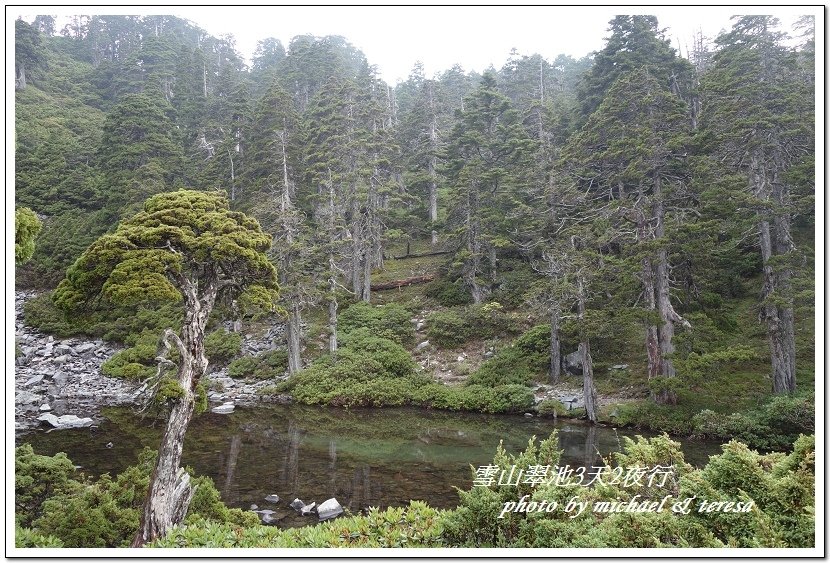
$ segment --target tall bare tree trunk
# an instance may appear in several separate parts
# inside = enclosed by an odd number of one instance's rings
[[[794,391],[796,386],[795,365],[794,316],[791,300],[791,266],[785,263],[775,263],[777,258],[785,256],[795,249],[790,233],[790,221],[784,209],[786,204],[784,187],[775,172],[769,174],[765,168],[763,155],[756,151],[752,156],[751,167],[750,186],[754,196],[763,201],[770,201],[771,205],[780,208],[772,213],[772,223],[765,219],[759,220],[759,239],[763,266],[764,278],[760,318],[766,325],[771,357],[771,365],[774,393],[780,394]]]
[[[597,422],[596,396],[596,392],[593,380],[593,375],[592,358],[590,352],[590,341],[588,336],[584,332],[584,324],[585,304],[586,298],[583,278],[578,278],[578,294],[577,311],[583,333],[582,339],[578,347],[579,356],[582,363],[583,375],[583,392],[586,414],[589,421],[593,423]]]
[[[466,284],[470,289],[474,304],[480,304],[483,299],[483,291],[477,279],[480,264],[481,254],[481,243],[479,239],[478,198],[477,183],[473,180],[468,191],[466,211],[467,239],[467,247],[471,257],[465,261],[464,270],[464,280]]]
[[[668,255],[665,245],[665,210],[662,191],[662,183],[659,174],[654,174],[654,194],[655,198],[654,211],[656,222],[655,236],[661,245],[657,253],[656,278],[656,305],[662,322],[658,330],[658,334],[660,349],[660,376],[666,378],[676,378],[676,372],[672,358],[675,350],[673,340],[675,324],[680,324],[688,328],[690,324],[674,310],[670,298],[670,285]],[[655,400],[662,404],[677,404],[676,392],[668,386],[657,393]]]
[[[428,174],[430,179],[429,186],[429,221],[434,225],[438,218],[437,209],[437,159],[436,155],[437,147],[437,126],[433,95],[432,82],[428,82],[429,104],[431,114],[430,131],[430,155],[428,161]],[[438,242],[438,235],[433,225],[431,232],[431,243],[434,247]]]
[[[21,64],[16,84],[17,89],[22,90],[26,88],[27,84],[26,80],[25,65]]]
[[[561,374],[561,347],[559,333],[559,320],[560,312],[558,307],[551,307],[550,319],[551,323],[550,338],[551,347],[550,360],[550,373],[551,383],[555,385],[560,382]]]
[[[658,327],[648,321],[646,328],[646,348],[648,365],[647,370],[648,379],[651,380],[659,376],[661,367]],[[643,297],[646,310],[650,312],[655,312],[657,307],[655,292],[655,277],[651,258],[647,256],[641,260],[641,273],[643,285]],[[642,242],[647,240],[645,215],[640,215],[638,230],[638,240]]]
[[[295,301],[291,306],[289,310],[287,329],[288,373],[293,375],[302,369],[301,354],[301,314],[299,306]]]

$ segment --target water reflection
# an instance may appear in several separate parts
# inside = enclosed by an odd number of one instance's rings
[[[296,516],[287,506],[296,496],[308,503],[334,497],[353,512],[372,506],[401,506],[414,498],[443,509],[457,506],[458,497],[454,487],[467,488],[472,484],[470,467],[490,463],[500,440],[509,453],[524,450],[531,436],[545,437],[558,428],[563,464],[592,466],[601,463],[601,457],[620,448],[621,436],[634,434],[609,428],[522,417],[424,411],[415,409],[345,410],[292,405],[239,409],[230,415],[205,414],[194,420],[188,432],[182,460],[198,474],[212,476],[227,505],[248,508],[251,504],[266,505],[263,497],[276,492],[283,500],[274,509],[283,526],[308,524],[309,519]],[[74,462],[93,474],[118,472],[135,462],[143,446],[157,448],[161,429],[135,417],[131,409],[119,408],[106,411],[107,420],[95,433],[85,429],[30,433],[18,438],[18,442],[31,442],[36,452],[50,455],[64,450]],[[686,442],[683,449],[688,462],[704,464],[708,455],[719,451],[719,445],[709,442]],[[103,446],[112,441],[112,450]]]

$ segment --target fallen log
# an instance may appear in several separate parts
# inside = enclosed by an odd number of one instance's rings
[[[417,284],[427,283],[435,279],[435,274],[428,275],[416,276],[399,280],[388,281],[375,284],[371,284],[370,288],[372,291],[394,289],[406,286]]]
[[[408,254],[401,256],[392,256],[392,259],[396,260],[400,260],[418,258],[450,254],[450,251],[433,251],[417,254]]]

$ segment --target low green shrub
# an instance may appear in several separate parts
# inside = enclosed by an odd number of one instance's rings
[[[20,548],[60,548],[65,546],[60,539],[50,535],[44,535],[33,531],[27,528],[22,528],[18,525],[15,526],[15,547]]]
[[[417,373],[417,367],[408,352],[395,342],[373,336],[365,329],[357,329],[343,339],[343,345],[334,357],[327,355],[320,358],[307,368],[279,385],[274,391],[291,391],[295,400],[301,403],[351,407],[364,406],[382,407],[386,406],[415,405],[432,408],[496,413],[526,411],[533,403],[532,393],[526,386],[516,385],[448,387],[435,381],[431,378]]]
[[[556,418],[568,414],[568,410],[563,403],[554,399],[547,399],[540,402],[537,406],[537,410],[538,416],[546,418]]]
[[[444,515],[443,534],[445,545],[456,547],[618,547],[812,547],[815,543],[815,440],[813,436],[802,436],[795,441],[792,454],[761,455],[736,441],[725,444],[721,455],[712,456],[704,469],[695,469],[684,461],[679,445],[664,435],[653,438],[623,439],[623,447],[601,471],[605,478],[597,480],[591,487],[582,486],[579,475],[556,472],[548,475],[554,477],[534,485],[526,479],[507,485],[498,485],[498,475],[490,486],[475,486],[467,491],[460,491],[460,507]],[[500,468],[550,466],[555,472],[559,459],[558,445],[555,434],[538,445],[532,439],[525,452],[509,456],[500,446],[492,463]],[[659,466],[674,468],[665,481],[627,483],[624,477],[630,468],[652,468]],[[666,496],[668,500],[664,510],[651,512],[605,512],[596,508],[611,501],[659,504]],[[523,497],[527,503],[556,502],[559,506],[552,511],[521,512],[505,511],[506,503],[516,504]],[[750,508],[745,512],[699,511],[703,501],[741,502]],[[562,507],[574,499],[589,507],[580,514],[566,512]],[[676,513],[671,509],[672,503],[692,498],[689,513]],[[615,468],[621,468],[620,479],[614,480]]]
[[[25,301],[23,306],[24,318],[27,325],[40,331],[60,337],[67,337],[87,333],[88,324],[83,324],[77,321],[73,323],[62,310],[54,304],[51,298],[51,293],[43,293]]]
[[[240,354],[241,349],[242,337],[240,333],[226,331],[223,327],[206,335],[204,343],[206,355],[212,365],[223,365]]]
[[[461,310],[436,311],[427,318],[427,332],[430,342],[441,348],[457,348],[466,342],[475,338],[485,339],[490,338],[506,333],[515,333],[518,329],[518,323],[515,317],[505,312],[501,304],[494,302],[469,306]]]
[[[813,392],[799,394],[775,396],[756,408],[742,412],[726,414],[719,413],[706,409],[695,415],[692,419],[693,433],[698,436],[719,439],[737,439],[753,447],[765,450],[777,450],[786,449],[798,435],[814,433],[815,423],[815,400]]]
[[[463,317],[455,311],[439,311],[430,314],[427,320],[426,330],[430,343],[441,348],[456,348],[474,336],[474,327],[468,325]]]
[[[153,376],[156,372],[157,367],[155,359],[159,351],[159,334],[148,330],[141,333],[135,340],[132,346],[115,354],[101,365],[103,374],[111,377],[135,380],[141,380]]]
[[[128,547],[139,525],[140,512],[149,486],[150,475],[155,464],[156,452],[147,448],[139,457],[139,463],[127,469],[113,478],[106,474],[94,481],[77,474],[72,463],[62,453],[52,457],[34,454],[29,444],[16,448],[16,519],[21,531],[16,541],[25,545],[60,544],[65,547]],[[253,513],[227,507],[221,502],[219,493],[209,477],[194,477],[192,483],[196,488],[185,521],[207,521],[238,526],[253,526],[259,523],[258,517]]]
[[[524,353],[518,348],[514,346],[500,351],[492,358],[484,362],[465,382],[469,385],[479,385],[491,387],[509,384],[528,385],[536,374],[529,366]]]
[[[286,349],[276,349],[260,353],[255,356],[246,356],[235,359],[228,365],[228,372],[231,377],[236,378],[246,378],[258,380],[272,379],[284,375],[288,367],[288,355]]]
[[[414,339],[414,328],[411,321],[412,314],[399,303],[391,303],[384,305],[376,306],[363,302],[357,302],[341,312],[338,318],[338,328],[344,336],[356,330],[365,329],[371,334],[377,337],[390,340],[406,347],[410,346]]]
[[[527,385],[536,377],[547,372],[550,354],[550,332],[549,325],[539,325],[522,334],[511,346],[499,350],[497,354],[483,363],[467,380],[467,384],[493,387],[510,384]]]
[[[185,526],[174,527],[167,536],[152,543],[147,547],[164,548],[176,547],[247,548],[289,548],[293,547],[316,548],[334,548],[357,547],[361,548],[418,547],[441,547],[441,532],[442,512],[428,506],[422,502],[412,500],[407,507],[390,507],[383,511],[372,507],[367,514],[343,517],[317,525],[283,530],[278,528],[260,525],[241,527],[204,520],[192,520]]]
[[[435,300],[441,305],[445,307],[451,307],[470,304],[473,300],[470,291],[466,289],[460,279],[452,281],[444,277],[440,277],[427,284],[425,288],[425,295]]]
[[[15,449],[15,513],[21,526],[28,527],[42,512],[42,505],[49,495],[66,487],[68,483],[74,479],[76,471],[74,466],[64,453],[59,453],[54,456],[44,456],[35,454],[30,444],[23,444]]]

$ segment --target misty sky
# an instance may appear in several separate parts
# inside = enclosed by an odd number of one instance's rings
[[[53,6],[40,10],[55,15],[78,13],[134,14],[167,13],[190,20],[213,35],[234,34],[238,49],[249,61],[258,41],[275,36],[287,47],[292,37],[303,34],[322,35],[342,35],[365,53],[370,63],[378,67],[381,77],[391,84],[406,79],[416,61],[423,61],[427,77],[459,63],[467,71],[481,71],[491,64],[498,68],[503,65],[513,47],[522,55],[539,53],[551,61],[559,54],[567,54],[578,58],[602,48],[609,20],[616,14],[650,13],[656,16],[674,45],[685,55],[698,29],[711,38],[731,27],[730,16],[737,14],[772,14],[778,16],[787,31],[797,15],[808,13],[819,14],[819,8],[751,7],[712,6],[708,7],[557,7],[553,6],[509,7],[480,6],[476,7],[404,7],[400,6],[346,7],[263,7],[176,6],[171,8],[107,7],[89,8]],[[37,7],[16,8],[20,13],[33,16]]]

